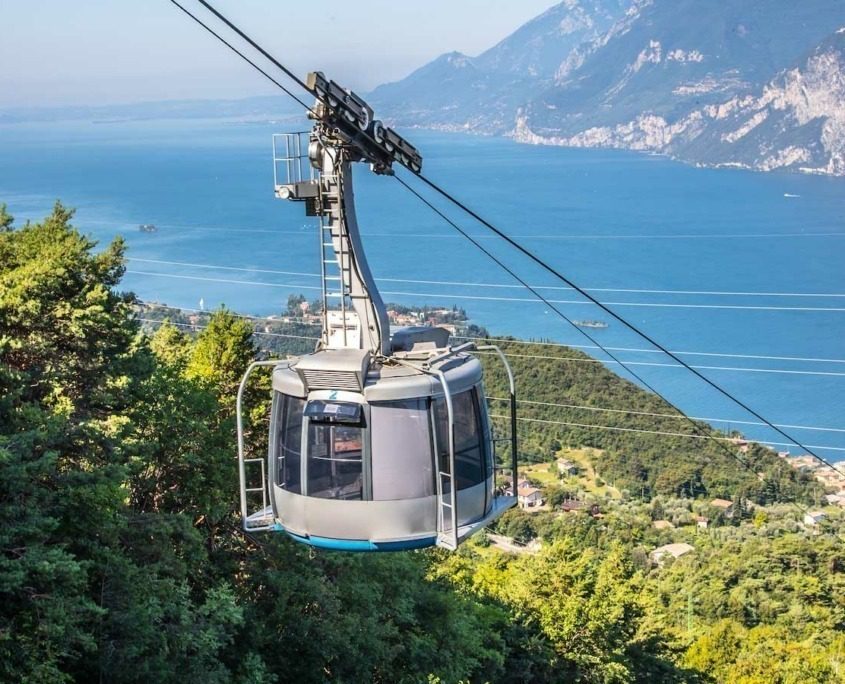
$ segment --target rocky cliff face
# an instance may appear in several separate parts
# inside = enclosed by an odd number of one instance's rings
[[[531,129],[529,116],[519,112],[512,136],[521,142],[579,147],[610,147],[659,152],[708,165],[744,167],[765,171],[785,168],[802,172],[845,175],[845,28],[815,49],[799,66],[785,70],[755,93],[734,96],[728,99],[696,108],[674,122],[655,114],[641,114],[628,121],[610,126],[594,126],[567,136],[538,134]],[[706,81],[687,88],[710,92],[721,87]]]
[[[615,147],[664,153],[697,164],[845,175],[845,27],[845,3],[837,0],[643,0],[609,5],[568,0],[545,13],[479,58],[448,54],[415,73],[407,80],[377,89],[377,103],[400,124],[510,135],[521,142],[586,147]]]

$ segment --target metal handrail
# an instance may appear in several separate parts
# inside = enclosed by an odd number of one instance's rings
[[[451,394],[443,371],[439,370],[429,371],[437,376],[443,388],[445,401],[447,406],[449,454],[450,509],[452,537],[451,545],[446,548],[457,549],[459,541],[458,535],[457,486],[455,475],[456,470],[455,457],[454,415]],[[438,493],[439,513],[442,518],[442,479],[438,476],[438,486],[440,490]]]
[[[243,395],[249,378],[253,371],[260,367],[278,366],[283,360],[265,360],[263,361],[255,361],[250,364],[244,374],[240,383],[236,400],[236,418],[240,495],[240,502],[242,521],[242,526],[245,531],[258,531],[274,529],[272,524],[258,527],[248,527],[247,495],[246,470],[246,463],[261,459],[245,459],[245,444],[243,424]],[[262,502],[266,511],[267,495],[267,488],[264,468],[262,464],[262,487],[264,494]]]
[[[279,186],[279,177],[280,165],[284,163],[284,173],[286,177],[287,184],[295,184],[308,180],[312,182],[315,178],[315,174],[309,160],[307,144],[303,153],[303,139],[311,133],[307,131],[299,131],[288,133],[277,133],[272,135],[274,186]],[[279,140],[284,140],[284,155],[281,150]]]
[[[518,480],[518,472],[517,459],[518,449],[517,426],[517,403],[515,381],[512,369],[506,356],[498,346],[494,345],[484,345],[476,347],[479,351],[493,351],[498,355],[504,366],[509,380],[510,412],[511,435],[510,440],[511,444],[512,488],[515,496],[517,494],[516,489],[516,484]],[[493,485],[495,493],[495,481]]]
[[[457,549],[459,541],[458,531],[457,492],[455,473],[455,444],[453,404],[450,390],[444,373],[437,369],[429,369],[427,364],[421,367],[393,356],[393,361],[399,364],[427,374],[436,376],[442,386],[447,410],[449,455],[449,460],[450,504],[444,504],[443,499],[443,479],[444,472],[440,469],[439,460],[439,454],[435,453],[437,476],[436,480],[438,508],[437,512],[438,522],[438,529],[441,535],[445,535],[445,521],[443,517],[443,506],[447,505],[450,509],[451,532],[452,538],[449,543],[443,545],[452,550]],[[446,353],[434,358],[440,359],[449,357],[452,353]],[[461,349],[465,348],[469,345],[462,345]]]
[[[469,351],[476,348],[474,342],[468,342],[456,347],[451,347],[445,352],[425,360],[422,365],[425,370],[430,369],[433,365],[458,354],[464,351]]]

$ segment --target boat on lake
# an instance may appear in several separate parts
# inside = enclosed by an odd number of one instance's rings
[[[158,231],[157,227],[153,224],[141,224],[139,227],[139,231],[145,233],[154,233]]]

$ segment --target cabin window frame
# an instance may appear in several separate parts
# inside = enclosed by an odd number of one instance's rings
[[[410,411],[415,411],[424,422],[427,439],[425,446],[426,454],[424,460],[421,453],[417,453],[421,466],[424,461],[431,469],[431,476],[428,480],[426,490],[411,496],[402,496],[390,495],[383,497],[376,492],[372,474],[375,468],[372,463],[372,457],[383,458],[377,452],[373,445],[373,436],[379,427],[370,423],[371,434],[369,439],[370,449],[370,470],[371,500],[378,501],[397,501],[424,498],[436,495],[436,463],[433,457],[435,450],[434,426],[431,419],[432,411],[432,400],[430,396],[415,396],[411,397],[374,402],[368,405],[372,419],[372,409],[377,409],[398,410],[400,405],[412,402],[417,403],[417,407],[408,409]],[[395,435],[403,435],[398,430]],[[401,444],[397,444],[397,448],[402,448]],[[414,464],[418,459],[412,459]],[[384,456],[390,457],[390,453]]]
[[[304,409],[307,402],[305,398],[286,394],[277,391],[276,407],[273,413],[270,438],[273,461],[270,466],[274,484],[284,490],[294,494],[302,494],[302,424],[304,420]],[[297,442],[298,448],[296,452],[299,462],[299,475],[296,488],[292,488],[289,479],[284,473],[289,461],[285,451],[291,451],[286,445],[286,440],[282,437],[289,432],[288,418],[290,414],[290,405],[296,402],[300,405],[300,425],[297,431],[299,437]]]
[[[301,473],[302,495],[323,500],[342,501],[372,501],[371,453],[370,442],[370,415],[369,406],[365,403],[361,403],[362,411],[360,423],[356,425],[345,423],[332,423],[316,420],[304,414],[304,408],[301,441],[305,454],[301,461]],[[309,467],[312,461],[310,437],[311,433],[310,428],[312,424],[328,427],[331,435],[336,429],[350,428],[359,430],[361,442],[361,498],[339,498],[315,495],[311,492],[312,486],[309,474]],[[343,459],[335,459],[339,462]]]
[[[434,397],[431,406],[432,422],[434,434],[435,475],[441,471],[450,473],[450,482],[454,478],[458,493],[484,483],[489,479],[490,471],[488,464],[488,447],[485,429],[485,422],[479,398],[478,386],[474,385],[470,388],[451,395],[454,413],[457,414],[456,405],[456,399],[466,394],[470,394],[470,398],[478,442],[477,446],[480,457],[479,461],[481,474],[481,479],[477,481],[471,480],[462,486],[458,477],[451,474],[448,467],[449,448],[448,443],[448,432],[443,436],[445,443],[441,445],[438,438],[440,413],[448,431],[448,414],[445,399],[442,395]],[[456,420],[455,445],[455,459],[456,471],[459,471],[459,454],[477,447],[473,445],[460,448]],[[485,492],[485,510],[487,507],[487,496]]]

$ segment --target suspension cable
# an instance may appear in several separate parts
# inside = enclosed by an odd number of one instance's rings
[[[837,472],[841,472],[825,459],[818,455],[780,428],[776,426],[747,404],[691,366],[634,324],[630,322],[593,296],[551,265],[485,219],[468,206],[423,174],[409,169],[411,173],[426,185],[543,269],[590,301],[630,330],[655,347],[721,394],[763,422],[792,443],[803,449],[814,458]],[[446,220],[468,240],[500,265],[537,297],[618,363],[654,393],[679,412],[684,413],[617,359],[587,332],[577,326],[536,290],[481,246],[479,242],[463,231],[402,179],[394,176],[405,187]],[[307,92],[312,93],[305,83],[205,0],[197,0],[206,8]],[[174,0],[170,1],[210,33],[278,86],[308,110],[308,106],[249,59]],[[730,455],[754,473],[752,468],[728,450]],[[696,430],[700,430],[695,421],[689,420]]]

